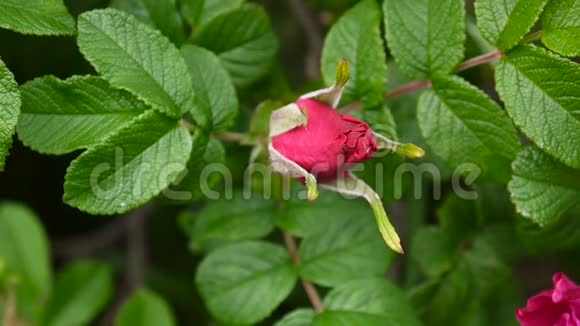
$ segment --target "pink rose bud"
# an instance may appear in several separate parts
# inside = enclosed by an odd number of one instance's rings
[[[315,176],[319,182],[324,182],[347,176],[349,171],[355,164],[367,161],[373,157],[378,150],[375,138],[368,124],[351,116],[341,114],[333,108],[321,102],[309,98],[297,100],[296,105],[307,115],[307,124],[295,128],[272,138],[273,147],[288,159],[294,162]]]
[[[406,157],[413,158],[421,157],[424,153],[422,149],[412,144],[402,144],[372,131],[368,124],[348,115],[341,114],[335,110],[350,76],[348,64],[344,59],[337,64],[335,83],[330,87],[318,90],[302,95],[297,101],[272,112],[270,117],[269,132],[271,139],[268,148],[272,170],[289,177],[298,178],[306,185],[308,200],[313,201],[319,196],[318,187],[351,196],[364,197],[371,206],[380,232],[386,244],[396,252],[403,253],[399,237],[389,220],[379,195],[363,181],[348,172],[353,166],[371,159],[379,149],[385,149]]]
[[[580,326],[580,287],[570,280],[562,273],[556,273],[553,278],[554,289],[544,291],[529,299],[525,308],[516,309],[516,317],[522,326]]]

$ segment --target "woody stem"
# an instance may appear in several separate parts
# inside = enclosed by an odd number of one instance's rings
[[[469,59],[464,62],[454,71],[459,72],[460,72],[492,61],[501,58],[504,54],[498,49],[486,54]]]
[[[322,302],[315,286],[308,280],[301,276],[301,282],[304,289],[314,309],[317,313],[321,313],[324,310]],[[289,253],[295,266],[301,266],[301,263],[295,239],[291,235],[284,231],[283,234],[284,240]]]
[[[222,141],[229,142],[234,142],[241,143],[245,140],[246,136],[246,135],[242,133],[230,132],[221,132],[219,133],[213,133],[212,136],[217,139]]]
[[[460,64],[454,72],[459,72],[478,66],[488,63],[494,60],[502,58],[504,54],[499,49],[495,49],[494,51],[469,59]],[[395,98],[409,93],[432,87],[430,80],[420,80],[418,81],[414,81],[395,89],[384,96],[385,100]],[[538,31],[530,34],[520,41],[520,44],[524,44],[536,41],[543,35],[543,30]],[[355,102],[341,109],[341,113],[347,113],[353,111],[361,110],[361,102]]]
[[[406,94],[429,88],[433,85],[430,80],[420,80],[411,82],[393,90],[394,91],[389,92],[384,95],[385,100],[396,98]],[[489,53],[469,59],[459,65],[455,72],[459,72],[481,65],[485,64],[500,58],[504,55],[500,50],[497,49]],[[341,113],[347,113],[361,109],[361,102],[355,102],[341,109]]]

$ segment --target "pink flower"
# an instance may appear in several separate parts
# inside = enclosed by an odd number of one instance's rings
[[[399,143],[371,130],[368,124],[351,116],[341,114],[335,110],[338,105],[350,75],[347,60],[341,60],[337,66],[335,82],[332,86],[304,94],[294,103],[289,104],[271,112],[269,124],[269,134],[271,141],[267,144],[272,170],[285,176],[300,179],[307,188],[306,198],[312,202],[319,197],[318,186],[322,188],[347,195],[364,197],[372,207],[379,230],[385,242],[390,248],[399,253],[403,252],[399,237],[387,216],[380,197],[371,187],[351,173],[350,169],[355,165],[371,159],[379,149],[389,150],[405,157],[412,158],[422,157],[424,153],[422,149],[412,144]],[[257,151],[252,151],[251,162],[261,151],[259,146]]]
[[[273,147],[288,159],[294,162],[315,176],[319,182],[323,182],[348,176],[348,170],[356,164],[371,159],[378,150],[375,138],[368,124],[351,116],[338,113],[335,109],[312,98],[299,99],[296,103],[301,110],[305,111],[308,121],[306,125],[300,126],[272,138]]]
[[[516,317],[522,326],[580,326],[580,286],[578,286],[562,273],[556,273],[553,278],[554,289],[544,291],[529,299],[525,308],[516,309]]]

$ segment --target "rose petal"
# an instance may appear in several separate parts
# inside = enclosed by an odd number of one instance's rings
[[[580,288],[563,273],[557,273],[553,276],[554,290],[552,297],[552,301],[557,302],[568,301],[580,299]]]
[[[580,326],[580,300],[572,302],[570,304],[571,315],[573,317],[571,318],[574,323],[575,326]]]
[[[560,316],[560,320],[553,326],[576,326],[570,323],[572,322],[570,321],[571,317],[569,313],[565,313]]]
[[[563,303],[555,304],[551,298],[553,290],[547,290],[529,299],[525,308],[516,309],[516,317],[522,326],[540,326],[553,325],[560,321],[560,316],[568,311],[567,305]]]
[[[272,144],[275,149],[287,158],[315,176],[319,182],[329,181],[341,177],[347,169],[352,168],[354,164],[363,162],[373,157],[377,150],[376,142],[369,126],[365,123],[352,117],[342,115],[332,108],[325,104],[312,99],[299,99],[296,106],[305,109],[308,117],[307,125],[294,128],[286,132],[272,137]]]
[[[524,309],[531,310],[536,310],[541,308],[547,304],[553,303],[552,298],[553,290],[545,290],[534,296],[529,299],[528,299],[526,308],[522,308]]]

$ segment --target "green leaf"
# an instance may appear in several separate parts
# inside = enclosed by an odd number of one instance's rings
[[[450,236],[441,227],[429,226],[420,229],[416,232],[412,239],[410,254],[410,259],[415,262],[422,272],[429,277],[434,278],[441,276],[452,268],[452,260],[455,254],[457,244],[452,241]]]
[[[248,86],[266,75],[271,67],[278,48],[278,43],[271,28],[269,19],[263,8],[253,4],[246,4],[237,9],[225,12],[214,18],[209,23],[199,30],[194,39],[195,43],[212,51],[219,57],[223,65],[230,75],[236,86],[241,87]]]
[[[115,324],[117,326],[132,326],[136,325],[143,326],[171,326],[176,325],[175,319],[170,308],[163,298],[157,294],[147,289],[141,289],[132,295],[122,307],[116,319]]]
[[[538,146],[543,150],[570,166],[580,168],[580,100],[580,66],[572,62],[557,56],[535,46],[524,46],[511,52],[501,61],[496,70],[496,88],[509,114],[517,126]]]
[[[380,30],[381,16],[380,9],[374,0],[365,0],[346,12],[330,30],[325,40],[322,55],[322,74],[326,84],[331,86],[335,81],[337,65],[341,60],[346,59],[349,63],[351,78],[345,89],[344,100],[348,102],[362,100],[365,105],[373,106],[383,103],[383,94],[386,86],[387,70],[385,52]]]
[[[208,309],[214,318],[228,324],[253,324],[269,316],[273,311],[290,293],[296,282],[297,274],[285,249],[278,245],[257,241],[239,243],[216,249],[203,260],[198,269],[196,277],[196,283]]]
[[[328,189],[347,196],[358,196],[366,199],[373,211],[376,223],[382,237],[386,245],[394,251],[403,255],[403,251],[400,238],[388,217],[382,201],[378,194],[367,184],[352,174],[342,179],[343,183],[336,180],[332,183],[327,183],[321,184],[321,187]]]
[[[464,258],[468,265],[473,276],[473,280],[474,292],[478,297],[483,298],[493,297],[496,289],[511,278],[511,269],[503,262],[493,246],[495,244],[489,242],[489,240],[482,237],[474,238],[471,250],[464,253]]]
[[[258,104],[258,105],[252,114],[252,117],[250,123],[249,138],[253,140],[260,138],[267,137],[269,134],[269,122],[272,112],[286,105],[282,101],[267,100]]]
[[[48,243],[46,235],[34,212],[22,205],[14,202],[2,202],[0,206],[0,258],[5,264],[7,271],[16,275],[19,279],[18,290],[19,301],[30,303],[36,303],[46,299],[50,291],[52,279],[48,253]]]
[[[180,117],[182,113],[191,113],[198,126],[206,127],[209,123],[209,113],[202,108],[195,106],[191,80],[184,60],[175,46],[158,31],[138,21],[135,17],[114,9],[102,9],[84,13],[79,16],[78,45],[84,56],[92,63],[95,68],[112,86],[130,91],[155,109],[172,117]]]
[[[477,26],[476,21],[474,17],[470,17],[466,19],[466,32],[468,37],[466,44],[466,49],[475,50],[474,54],[484,53],[488,53],[492,52],[496,50],[495,46],[485,39]],[[487,63],[491,67],[495,67],[496,63],[495,61],[491,61]]]
[[[273,325],[275,326],[311,326],[312,322],[316,315],[312,309],[306,308],[301,308],[293,311],[287,314],[280,320]]]
[[[194,27],[199,28],[210,22],[216,17],[224,13],[240,7],[246,0],[182,0],[182,11],[185,17]]]
[[[178,11],[176,0],[113,0],[109,6],[126,12],[132,14],[145,23],[158,29],[174,43],[180,45],[185,39],[185,31],[183,23]]]
[[[185,167],[191,151],[192,142],[188,130],[178,125],[176,121],[167,118],[154,111],[147,112],[108,137],[101,143],[89,149],[72,162],[67,171],[64,187],[64,200],[67,204],[92,214],[120,214],[140,206],[158,194],[172,182]]]
[[[340,311],[326,311],[321,314],[317,315],[312,325],[315,326],[386,326],[384,325],[403,326],[396,324],[389,324],[389,320],[385,317],[363,313]]]
[[[508,181],[509,175],[509,164],[516,154],[520,147],[516,131],[506,114],[486,95],[480,90],[458,77],[434,77],[433,82],[433,88],[425,92],[421,97],[418,104],[417,119],[423,135],[429,145],[437,155],[444,159],[452,168],[466,162],[476,163],[485,171],[499,179]]]
[[[196,132],[193,139],[192,151],[185,170],[176,179],[172,185],[163,191],[160,198],[162,203],[171,204],[181,204],[195,201],[212,196],[217,191],[220,189],[220,182],[224,179],[229,180],[223,182],[230,182],[230,177],[224,169],[226,157],[225,149],[222,143],[215,139],[209,139],[203,131]]]
[[[530,147],[521,152],[513,163],[513,176],[508,186],[512,199],[516,206],[518,212],[524,216],[531,219],[542,226],[554,223],[567,210],[580,202],[580,170],[571,168],[564,165],[537,149]]]
[[[397,172],[406,167],[401,168],[405,161],[401,156],[386,152],[379,152],[375,158],[362,164],[357,168],[356,175],[358,177],[375,190],[385,203],[396,202],[401,199],[400,194],[406,193],[406,189],[409,187],[412,177],[414,169],[411,168],[407,178],[402,176],[399,180],[394,180],[398,177]],[[419,167],[417,170],[421,170]]]
[[[194,249],[207,249],[213,242],[217,242],[221,243],[234,241],[258,239],[272,232],[274,225],[273,217],[275,209],[275,203],[274,201],[261,198],[255,194],[250,197],[241,191],[237,191],[233,194],[233,198],[225,198],[215,201],[210,201],[198,214],[186,212],[185,214],[189,214],[193,215],[193,225],[189,228],[188,233],[191,239],[191,244]]]
[[[483,197],[485,196],[478,191],[478,196],[477,200],[468,200],[460,198],[457,194],[451,194],[446,197],[443,203],[436,211],[440,226],[448,233],[444,237],[450,240],[460,241],[460,240],[473,235],[478,229],[479,223],[481,219],[482,211],[488,207],[479,206],[481,208],[478,212],[476,205],[482,203]],[[489,203],[491,207],[495,204]]]
[[[500,252],[496,252],[497,247],[508,244],[503,240],[501,245],[489,242],[498,240],[486,234],[496,235],[501,230],[497,228],[503,224],[494,224],[482,230],[476,234],[472,231],[466,234],[458,235],[450,233],[459,229],[455,228],[429,226],[419,230],[414,236],[411,248],[412,261],[419,266],[421,272],[428,278],[425,282],[411,290],[411,296],[417,310],[426,315],[430,325],[459,325],[457,316],[464,314],[466,306],[471,304],[482,305],[482,300],[495,299],[494,293],[506,282],[510,275],[510,270],[501,259]],[[446,202],[447,208],[438,215],[453,214],[456,222],[473,217],[460,215],[465,213],[472,214],[463,207],[458,207],[457,201]],[[473,201],[465,201],[474,205]],[[453,210],[450,206],[456,206]]]
[[[22,114],[17,128],[19,139],[27,146],[38,152],[52,154],[63,154],[95,144],[107,135],[123,126],[147,109],[145,105],[130,94],[124,91],[114,89],[103,79],[93,76],[75,76],[63,81],[51,76],[46,76],[28,82],[21,86],[22,100]]]
[[[518,281],[513,279],[503,283],[496,291],[493,296],[487,300],[484,313],[487,320],[484,325],[518,326],[519,322],[514,317],[514,311],[521,306],[521,305],[525,300],[520,293]]]
[[[20,108],[21,104],[20,95],[17,84],[12,73],[8,69],[2,60],[0,60],[0,171],[3,171],[7,155],[8,156],[12,143],[12,139],[20,112]]]
[[[507,50],[513,47],[521,40],[534,24],[537,20],[543,9],[549,0],[477,0],[475,3],[475,11],[477,19],[477,24],[483,36],[490,42],[498,47],[502,51]]]
[[[456,318],[456,316],[463,312],[466,304],[472,299],[471,295],[473,295],[472,288],[473,276],[466,262],[461,260],[456,267],[448,273],[444,278],[440,279],[433,295],[429,297],[429,301],[424,304],[428,307],[427,321],[428,319],[432,325],[450,325]]]
[[[234,86],[227,72],[222,66],[218,57],[211,52],[202,48],[192,45],[186,45],[181,48],[181,53],[184,58],[189,68],[198,106],[204,107],[208,112],[212,112],[213,131],[222,131],[226,130],[234,124],[238,111],[238,101]]]
[[[542,254],[551,253],[563,250],[577,250],[580,246],[580,219],[578,219],[580,212],[580,207],[577,206],[576,209],[569,210],[554,223],[543,227],[535,223],[531,220],[521,218],[517,220],[517,232],[518,238],[527,250],[529,252],[533,254]]]
[[[75,33],[75,22],[68,12],[62,0],[31,0],[27,1],[17,0],[2,0],[0,3],[0,27],[16,31],[25,34],[48,35],[71,35]]]
[[[580,2],[575,0],[557,0],[550,1],[546,7],[542,16],[542,26],[544,30],[542,37],[542,42],[550,49],[562,55],[574,57],[580,55],[580,38],[577,36],[580,35]]]
[[[465,36],[465,25],[464,18],[465,14],[464,1],[460,0],[417,0],[411,1],[385,0],[383,5],[387,43],[401,70],[412,79],[422,79],[437,73],[444,74],[451,72],[461,61],[463,57]]]
[[[486,319],[484,308],[480,305],[472,302],[464,307],[463,311],[458,311],[457,315],[453,316],[452,320],[450,320],[451,323],[445,325],[470,326],[485,326],[490,324]],[[503,323],[499,325],[504,325]],[[514,319],[512,315],[512,319]]]
[[[490,183],[479,183],[476,188],[479,197],[475,203],[479,215],[481,215],[477,222],[495,223],[503,223],[512,221],[515,215],[515,210],[512,202],[511,202],[509,193],[507,189],[507,185],[502,185]],[[457,221],[457,223],[466,224],[464,219],[463,221]],[[462,200],[464,203],[469,200]]]
[[[514,256],[518,249],[513,240],[515,235],[512,222],[515,217],[515,209],[510,200],[506,185],[478,183],[475,188],[477,192],[477,199],[463,199],[455,194],[448,195],[443,203],[437,210],[437,216],[443,232],[438,232],[441,236],[439,244],[460,246],[470,242],[472,238],[490,243],[498,254],[502,255],[507,260]],[[436,243],[430,245],[425,241],[421,241],[416,236],[418,246],[428,251],[431,247],[438,248]],[[421,248],[417,252],[417,256],[423,256]],[[427,261],[426,265],[433,266]]]
[[[294,198],[286,202],[284,209],[278,212],[275,217],[277,226],[290,233],[295,236],[304,237],[315,235],[326,230],[328,226],[334,223],[338,223],[338,220],[361,216],[363,211],[365,215],[374,216],[368,204],[363,199],[347,199],[336,193],[328,191],[320,191],[320,197],[314,202],[308,202],[305,198],[299,199]]]
[[[113,295],[113,275],[112,270],[108,265],[100,263],[88,261],[81,261],[67,267],[57,275],[56,282],[52,295],[49,299],[44,309],[40,325],[52,325],[56,326],[77,325],[86,325],[90,324],[106,305]]]
[[[331,287],[339,285],[349,280],[384,275],[389,265],[394,261],[395,253],[387,249],[375,224],[371,214],[359,214],[348,219],[342,219],[336,220],[326,225],[325,229],[319,233],[305,238],[300,244],[299,253],[302,263],[300,272],[302,276],[318,284]]]
[[[397,325],[406,326],[421,325],[410,303],[401,289],[392,283],[382,278],[371,278],[346,282],[330,291],[324,299],[324,306],[326,310],[335,311],[343,311],[363,313],[384,317],[386,321],[384,325]]]

